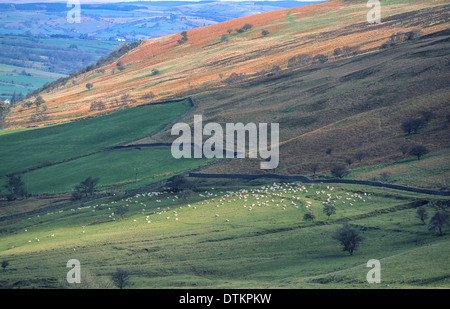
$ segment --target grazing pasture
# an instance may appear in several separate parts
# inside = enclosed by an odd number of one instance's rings
[[[117,268],[124,268],[130,275],[130,288],[246,288],[250,286],[256,288],[413,288],[449,286],[447,261],[449,245],[448,228],[444,231],[444,237],[429,231],[415,215],[416,208],[423,204],[431,215],[435,210],[434,197],[385,189],[346,185],[283,183],[259,180],[247,182],[220,180],[188,179],[196,185],[195,193],[184,200],[164,187],[157,191],[144,192],[128,196],[116,196],[76,205],[14,221],[1,223],[0,259],[9,261],[9,265],[2,274],[1,285],[5,287],[70,287],[65,278],[67,271],[66,264],[69,259],[78,259],[82,266],[82,283],[77,287],[97,287],[112,288],[111,276]],[[360,232],[364,240],[352,256],[342,250],[340,244],[332,239],[332,234],[346,221]],[[369,269],[365,265],[369,259],[379,259],[382,265],[381,284],[368,284],[365,277]],[[327,204],[335,206],[337,212],[328,219],[322,208]],[[315,213],[315,221],[303,221],[304,213]],[[119,207],[127,209],[119,215]]]

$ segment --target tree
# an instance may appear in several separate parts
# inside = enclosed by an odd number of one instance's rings
[[[253,25],[246,23],[248,24],[246,24],[241,28],[245,31],[250,30],[253,26]]]
[[[121,71],[125,70],[125,68],[120,60],[116,65],[117,69],[119,69],[119,71]]]
[[[316,63],[324,63],[328,61],[328,57],[322,54],[317,54],[319,55],[314,56],[313,61]]]
[[[229,38],[230,37],[226,34],[223,34],[221,37],[221,42],[227,42]]]
[[[95,188],[99,181],[99,178],[93,178],[90,176],[84,180],[79,184],[75,186],[75,191],[78,192],[78,197],[80,193],[85,195],[87,198],[88,194],[92,196],[95,190]],[[74,195],[75,194],[72,194],[72,198]]]
[[[345,160],[346,162],[349,166],[353,163],[353,159],[349,158],[346,158]]]
[[[121,216],[122,219],[126,213],[127,211],[128,213],[129,207],[123,205],[119,205],[116,209],[115,213]]]
[[[358,152],[356,155],[356,158],[360,163],[362,160],[366,155],[364,152]]]
[[[94,111],[96,110],[100,111],[106,109],[106,105],[101,101],[96,101],[92,102],[90,106],[90,110]]]
[[[335,177],[342,178],[349,174],[349,172],[345,166],[343,165],[335,165],[331,170],[331,172]]]
[[[269,33],[269,31],[267,30],[263,30],[261,33],[262,36],[267,36]]]
[[[182,37],[182,38],[177,41],[180,44],[182,44],[188,41],[187,32],[188,31],[184,31],[180,33]]]
[[[83,193],[77,190],[76,190],[72,192],[71,196],[71,200],[74,201],[81,200],[83,196]]]
[[[188,201],[189,197],[191,197],[193,195],[193,191],[189,189],[185,189],[187,190],[184,190],[180,192],[179,192],[178,196],[186,202]]]
[[[428,227],[429,231],[439,230],[439,235],[441,236],[443,235],[442,230],[443,226],[449,225],[449,217],[447,213],[443,210],[438,210],[430,220]]]
[[[13,176],[8,176],[8,179],[6,184],[5,187],[8,191],[9,192],[6,196],[9,202],[15,200],[19,197],[23,197],[28,195],[25,184],[21,179],[21,176],[17,176],[11,175]]]
[[[342,55],[344,56],[348,56],[352,55],[353,51],[353,49],[352,48],[348,46],[344,46],[342,49]]]
[[[427,215],[426,208],[423,206],[419,207],[418,207],[416,211],[416,215],[423,223],[424,225],[425,223],[425,221],[428,217],[428,213]]]
[[[313,220],[317,217],[312,213],[309,212],[305,214],[303,218],[304,221],[315,221]]]
[[[93,84],[92,83],[88,83],[85,85],[88,90],[91,90],[89,89],[93,88]]]
[[[195,186],[188,181],[185,177],[181,175],[179,175],[172,177],[167,183],[167,184],[170,189],[171,190],[176,193],[181,192],[187,190],[191,190],[195,188]]]
[[[247,77],[245,73],[237,73],[233,72],[228,78],[224,80],[225,83],[230,84],[235,84],[244,81]]]
[[[337,230],[333,236],[333,240],[334,239],[340,242],[343,248],[343,251],[348,251],[350,255],[353,255],[353,252],[358,248],[359,244],[363,241],[363,237],[359,235],[359,232],[351,227],[347,223]]]
[[[41,96],[38,96],[34,102],[35,106],[38,107],[42,104],[45,103],[45,102]]]
[[[327,215],[328,219],[329,219],[331,215],[336,213],[336,208],[332,205],[325,205],[323,209],[323,212]]]
[[[333,54],[334,56],[338,56],[342,54],[342,50],[340,48],[336,48],[335,50],[334,48]]]
[[[33,104],[33,102],[29,101],[27,102],[26,103],[25,101],[24,106],[27,107],[28,110]]]
[[[310,55],[306,54],[300,54],[289,59],[288,62],[288,67],[293,67],[305,65],[311,63],[313,58]]]
[[[405,132],[409,134],[413,133],[417,133],[418,130],[423,128],[425,127],[427,123],[426,122],[423,118],[414,118],[416,119],[411,118],[402,122],[401,126],[404,132]]]
[[[428,153],[429,152],[427,148],[425,146],[421,145],[417,145],[415,146],[414,146],[410,149],[409,154],[416,156],[417,156],[418,160],[420,160],[421,156],[422,156]]]
[[[129,283],[129,274],[126,270],[118,268],[114,274],[112,274],[112,279],[116,286],[122,289]]]

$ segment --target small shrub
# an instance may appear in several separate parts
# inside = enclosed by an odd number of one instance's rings
[[[303,218],[304,221],[315,221],[313,220],[317,217],[312,213],[306,213]]]
[[[345,166],[343,165],[335,165],[331,170],[331,172],[335,177],[342,178],[349,174],[349,172]]]
[[[247,77],[245,73],[239,73],[241,74],[233,73],[228,77],[228,78],[224,80],[225,83],[230,84],[235,84],[244,81]]]

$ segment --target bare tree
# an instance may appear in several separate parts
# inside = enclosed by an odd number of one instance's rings
[[[419,207],[418,207],[416,211],[416,215],[423,223],[424,225],[425,223],[425,221],[428,217],[428,213],[427,215],[426,208],[423,206]]]
[[[449,217],[447,213],[443,210],[438,210],[435,214],[430,220],[428,227],[429,231],[439,230],[439,235],[441,236],[443,235],[442,230],[443,226],[449,225]]]
[[[417,145],[415,146],[414,146],[410,149],[409,154],[416,156],[417,156],[418,160],[420,160],[421,156],[422,156],[428,153],[429,152],[427,148],[425,146],[421,145]]]
[[[129,274],[126,270],[118,268],[114,274],[112,275],[112,279],[116,286],[122,289],[129,283]]]
[[[408,119],[403,122],[402,122],[401,126],[404,132],[408,133],[409,134],[413,133],[417,133],[417,131],[425,127],[427,123],[426,122],[423,118],[416,118],[414,119]]]

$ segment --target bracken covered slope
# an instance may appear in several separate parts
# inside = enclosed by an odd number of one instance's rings
[[[388,40],[393,33],[400,31],[421,30],[424,35],[448,28],[448,4],[443,0],[428,1],[425,5],[422,1],[411,0],[405,1],[382,1],[382,24],[369,24],[366,19],[367,12],[366,1],[351,1],[333,0],[322,3],[250,16],[187,31],[187,41],[181,45],[178,41],[182,38],[180,33],[146,41],[140,46],[120,59],[125,68],[123,71],[117,69],[116,62],[102,68],[77,76],[54,90],[41,94],[46,103],[45,121],[30,122],[35,111],[19,105],[7,119],[11,128],[49,124],[102,113],[120,108],[124,102],[129,106],[184,96],[217,87],[226,87],[223,81],[233,73],[251,75],[263,70],[270,71],[275,65],[285,69],[289,59],[298,54],[323,55],[332,58],[334,49],[346,46],[359,48],[363,52],[375,49]],[[94,101],[105,103],[105,109],[101,111],[91,110],[91,105]],[[250,23],[252,28],[241,33],[235,31]],[[94,87],[89,90],[85,87],[88,82]],[[263,30],[269,31],[267,35],[262,35]],[[228,35],[227,39],[222,40],[222,35]]]

